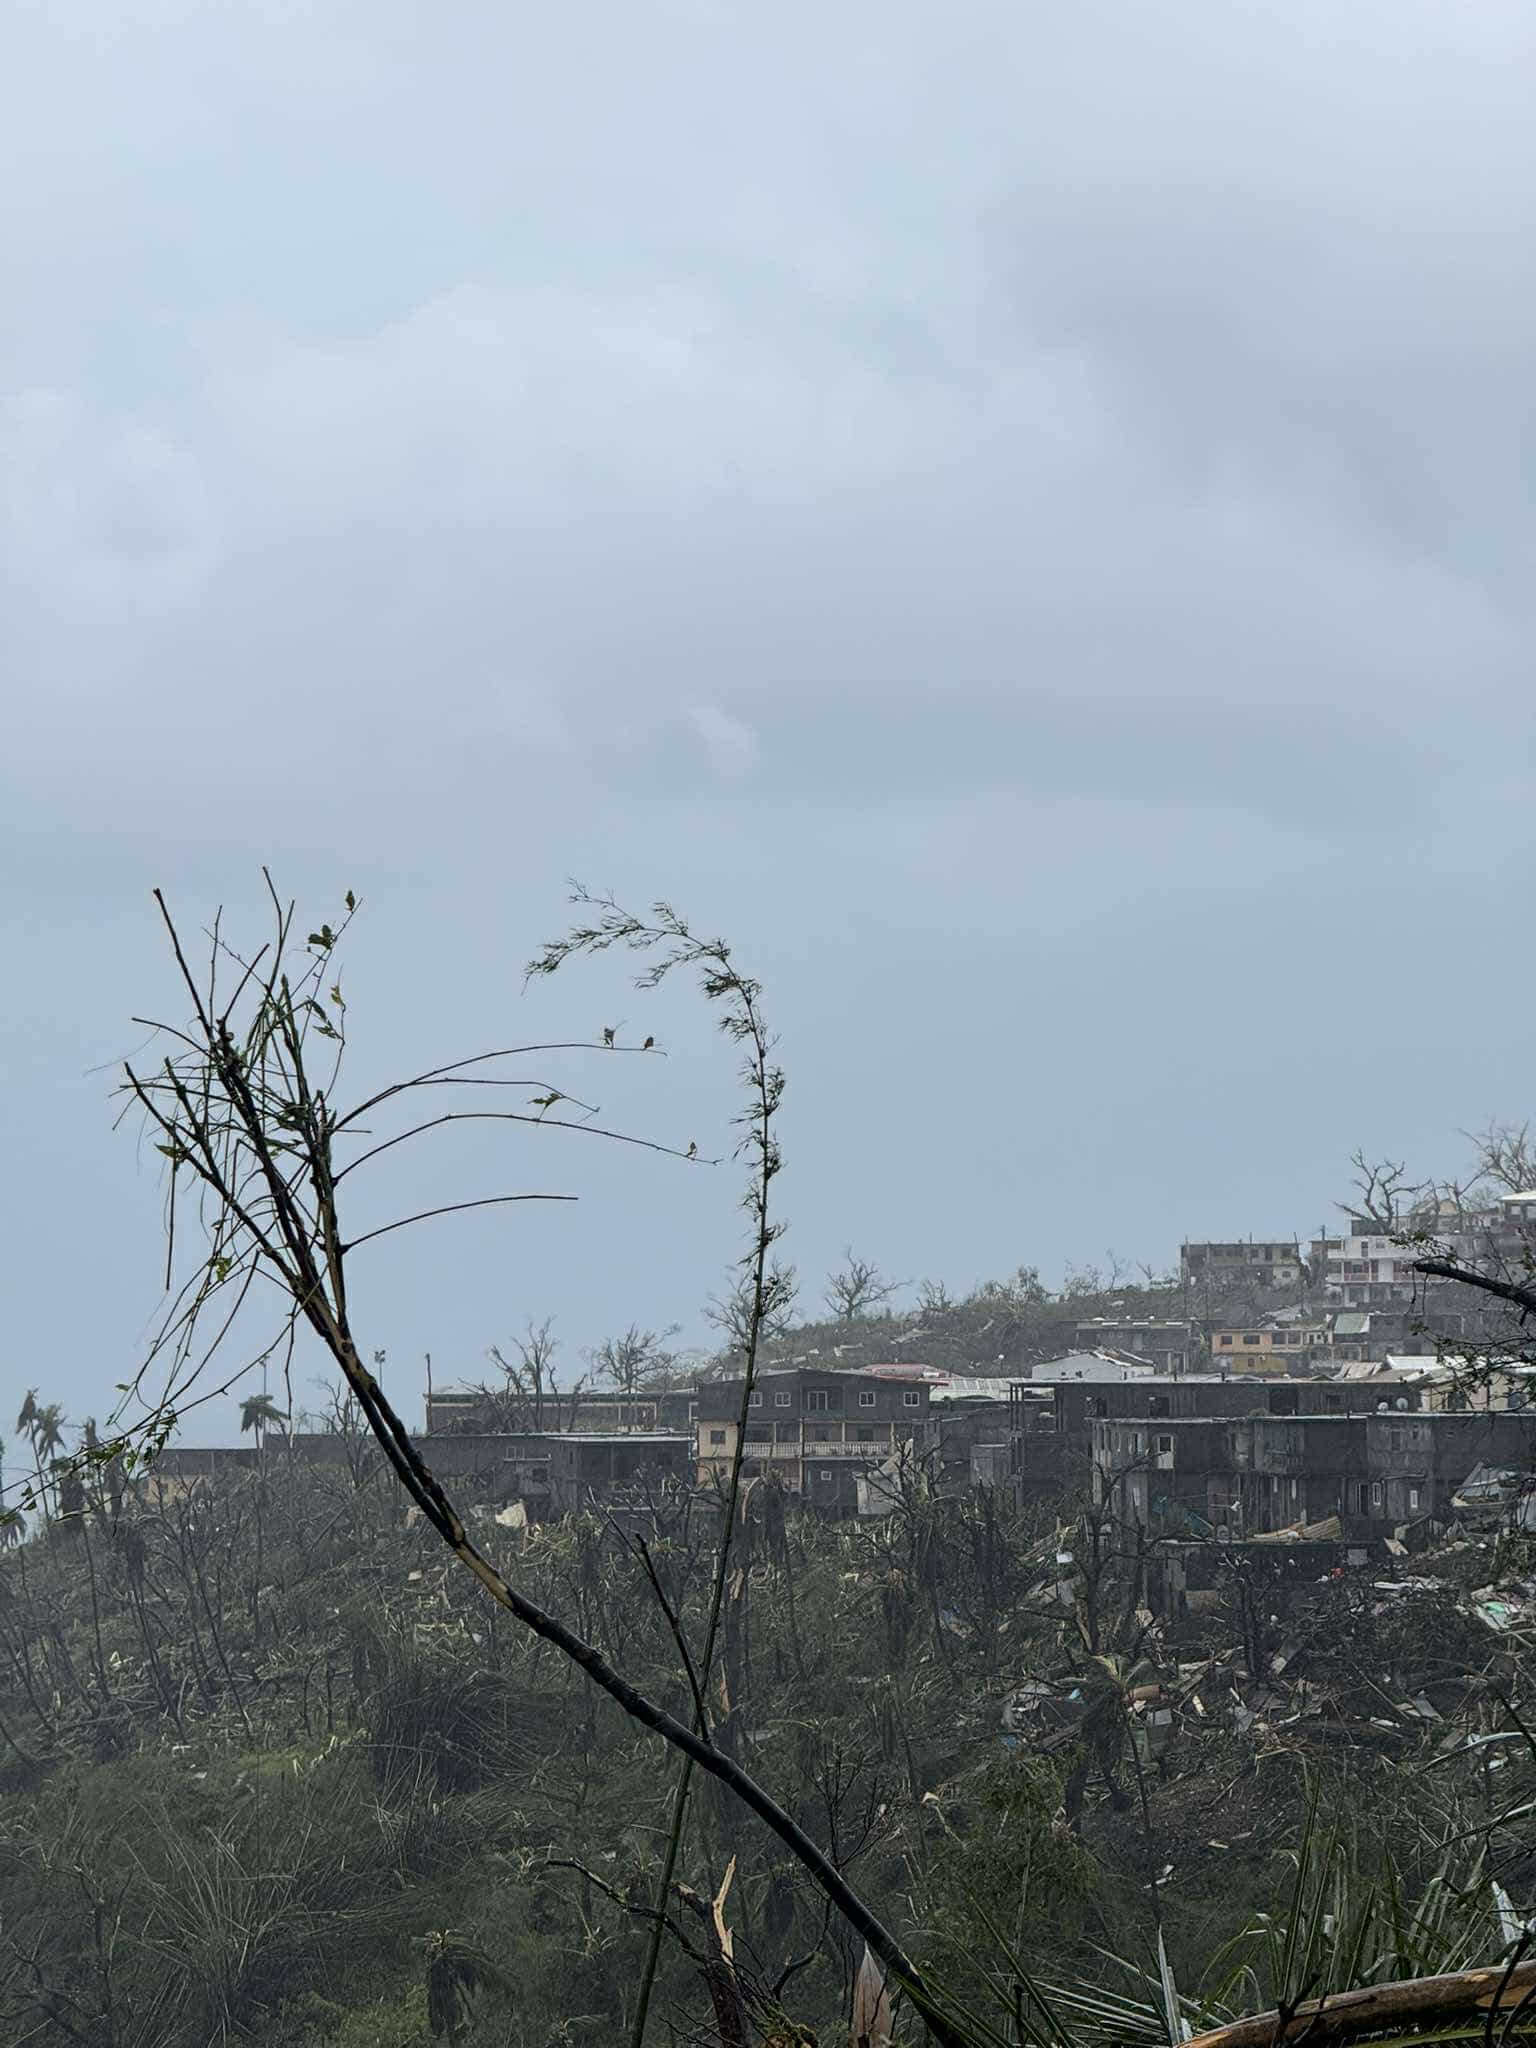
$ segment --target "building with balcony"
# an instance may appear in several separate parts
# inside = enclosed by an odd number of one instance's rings
[[[772,1475],[806,1504],[836,1519],[854,1515],[857,1505],[856,1479],[890,1457],[898,1446],[911,1440],[929,1416],[932,1387],[926,1378],[905,1381],[886,1370],[879,1375],[805,1366],[761,1372],[749,1398],[742,1468],[746,1476]],[[727,1478],[735,1458],[744,1382],[739,1379],[702,1383],[692,1391],[697,1405],[696,1467],[699,1484],[708,1485]]]
[[[1320,1274],[1324,1299],[1330,1303],[1357,1308],[1411,1304],[1422,1290],[1423,1281],[1413,1268],[1423,1251],[1354,1218],[1348,1235],[1316,1239],[1312,1246],[1314,1270]]]

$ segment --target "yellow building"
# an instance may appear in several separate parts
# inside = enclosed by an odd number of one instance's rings
[[[1296,1367],[1319,1362],[1319,1355],[1329,1352],[1328,1326],[1320,1322],[1312,1324],[1297,1323],[1214,1329],[1210,1339],[1212,1369],[1236,1373],[1284,1374]]]

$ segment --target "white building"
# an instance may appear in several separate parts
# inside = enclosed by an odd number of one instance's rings
[[[1038,1363],[1026,1369],[1029,1383],[1061,1383],[1081,1381],[1104,1383],[1120,1383],[1156,1377],[1158,1369],[1152,1362],[1104,1350],[1075,1352],[1054,1360]]]

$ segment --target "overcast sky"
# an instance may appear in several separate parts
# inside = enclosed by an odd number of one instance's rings
[[[1530,1110],[1536,266],[1536,17],[1522,0],[1110,0],[576,5],[11,0],[0,89],[0,629],[5,663],[5,1426],[29,1383],[83,1415],[133,1367],[156,1302],[158,1183],[111,1117],[109,1062],[139,1042],[129,1015],[176,1007],[148,892],[160,883],[193,926],[220,901],[253,920],[262,861],[317,915],[363,898],[347,968],[359,1076],[415,1068],[509,1038],[659,1032],[667,1064],[577,1059],[560,1078],[635,1127],[718,1151],[731,1107],[731,1058],[694,1000],[645,1001],[597,966],[522,995],[522,962],[563,920],[564,878],[676,902],[762,976],[786,1065],[787,1247],[813,1292],[846,1241],[903,1276],[966,1284],[1024,1262],[1175,1261],[1181,1235],[1307,1232],[1325,1217],[1357,1143],[1453,1170],[1467,1125]],[[556,1315],[568,1360],[625,1323],[680,1324],[693,1342],[740,1233],[734,1177],[544,1136],[453,1142],[422,1154],[410,1205],[530,1187],[579,1193],[580,1205],[429,1224],[356,1256],[355,1320],[413,1403],[423,1352],[450,1378],[534,1316]],[[229,1403],[188,1433],[227,1435]]]

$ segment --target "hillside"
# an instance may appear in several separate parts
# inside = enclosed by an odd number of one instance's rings
[[[213,1489],[143,1480],[114,1516],[107,1501],[9,1554],[0,1570],[0,2035],[40,2047],[183,2048],[243,2039],[285,2048],[389,2048],[620,2040],[634,2009],[675,1769],[663,1748],[482,1598],[386,1482],[298,1470],[271,1450],[263,1473]],[[1122,1544],[1071,1501],[1025,1519],[982,1492],[947,1501],[916,1484],[889,1521],[868,1528],[789,1517],[761,1487],[750,1495],[725,1615],[715,1737],[757,1774],[942,1982],[997,2025],[1028,1983],[1058,1987],[1060,2040],[1164,2040],[1157,1939],[1192,2016],[1259,2008],[1295,1975],[1273,1923],[1397,1896],[1388,1975],[1500,1953],[1502,1912],[1524,1913],[1536,1867],[1517,1813],[1536,1775],[1519,1731],[1531,1678],[1526,1638],[1489,1629],[1464,1588],[1525,1567],[1470,1536],[1416,1563],[1401,1592],[1320,1585],[1276,1641],[1239,1584],[1177,1640],[1149,1620]],[[729,1795],[700,1779],[662,1951],[658,1999],[675,2040],[730,2039],[705,1903],[717,1897],[735,1949],[729,2001],[748,2037],[837,2039],[860,1951],[801,1874]],[[697,1638],[717,1522],[709,1503],[681,1494],[657,1505],[639,1543],[589,1518],[517,1533],[483,1520],[480,1538],[518,1584],[569,1618],[662,1705],[686,1716],[690,1698],[663,1601]]]

